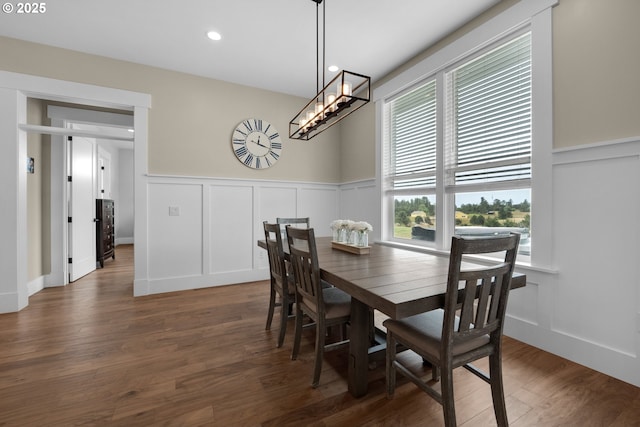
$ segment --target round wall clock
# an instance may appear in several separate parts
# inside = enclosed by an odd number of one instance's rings
[[[244,120],[236,126],[233,132],[232,139],[232,146],[234,153],[238,160],[248,167],[255,169],[264,169],[268,168],[276,163],[280,156],[282,148],[282,143],[278,132],[275,127],[268,122],[260,119],[251,118]]]

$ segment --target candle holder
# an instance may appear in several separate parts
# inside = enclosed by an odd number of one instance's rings
[[[289,138],[307,141],[332,126],[370,101],[370,77],[349,71],[343,70],[322,89],[289,123]]]

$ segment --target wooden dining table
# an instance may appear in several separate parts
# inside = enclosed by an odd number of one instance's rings
[[[447,282],[449,260],[448,256],[431,254],[379,244],[370,245],[369,254],[356,254],[333,248],[330,237],[316,238],[319,265],[322,279],[351,295],[352,299],[348,372],[348,389],[353,396],[360,397],[367,393],[368,380],[367,375],[371,355],[385,343],[375,342],[372,311],[376,310],[392,318],[397,319],[443,307]],[[525,274],[514,273],[511,285],[512,289],[523,287],[527,284]],[[463,269],[475,266],[470,262],[463,262]],[[264,241],[259,241],[257,245],[266,248]]]

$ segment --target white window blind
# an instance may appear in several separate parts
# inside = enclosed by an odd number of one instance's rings
[[[393,184],[392,189],[414,188],[419,187],[426,188],[435,187],[436,163],[436,82],[433,80],[391,101],[389,107],[391,154],[391,176]]]
[[[452,178],[448,185],[460,186],[522,180],[528,182],[531,177],[531,50],[530,33],[527,33],[471,61],[448,73],[447,78],[450,99],[448,111],[449,133],[453,139],[452,147],[454,154],[450,159],[447,175]]]

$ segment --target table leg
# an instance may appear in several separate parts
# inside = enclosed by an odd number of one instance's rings
[[[368,306],[352,297],[351,310],[350,343],[349,348],[348,383],[348,388],[351,394],[355,397],[361,397],[367,393],[368,380],[367,376],[368,366],[368,349],[370,345],[370,311]]]

